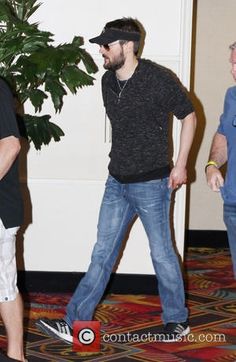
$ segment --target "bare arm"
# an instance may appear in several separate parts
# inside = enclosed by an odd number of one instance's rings
[[[209,157],[209,160],[211,160],[215,161],[218,166],[220,167],[226,163],[227,159],[227,141],[225,136],[219,133],[216,133],[213,139]],[[224,184],[224,180],[221,173],[219,169],[213,165],[211,165],[206,168],[206,175],[208,186],[214,191],[218,192],[223,185]]]
[[[17,156],[21,148],[19,139],[14,136],[10,136],[0,140],[0,180],[6,175]]]
[[[187,175],[186,166],[189,153],[193,140],[195,132],[196,126],[196,118],[195,111],[185,117],[182,121],[182,126],[180,138],[180,147],[178,155],[177,160],[170,174],[169,181],[169,187],[174,189],[181,185],[187,181]]]

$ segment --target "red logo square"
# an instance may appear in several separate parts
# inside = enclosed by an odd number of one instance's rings
[[[73,324],[73,351],[80,352],[99,352],[100,350],[100,337],[101,323],[97,321],[75,321]]]

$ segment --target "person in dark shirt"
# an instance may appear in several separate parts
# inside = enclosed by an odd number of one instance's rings
[[[102,297],[119,254],[122,242],[129,226],[136,215],[140,218],[148,237],[153,265],[158,281],[158,286],[162,309],[162,318],[164,325],[162,341],[173,341],[189,333],[188,312],[186,307],[183,281],[179,261],[172,244],[169,220],[169,210],[172,191],[187,182],[186,165],[196,126],[196,119],[193,107],[185,91],[176,76],[170,70],[148,60],[140,59],[137,55],[140,47],[141,29],[140,24],[132,18],[122,18],[107,23],[101,34],[89,41],[100,45],[100,52],[104,59],[104,67],[106,71],[102,79],[102,90],[104,105],[112,127],[112,145],[110,155],[109,172],[99,216],[97,240],[92,255],[91,263],[86,274],[79,284],[67,307],[65,319],[57,320],[39,319],[36,323],[39,329],[50,335],[72,342],[72,329],[74,320],[91,320],[97,305]],[[171,113],[181,120],[182,124],[178,157],[173,167],[168,157],[169,146],[168,139],[168,121]]]
[[[0,78],[0,314],[6,329],[8,343],[7,350],[7,356],[0,353],[0,361],[26,361],[23,349],[23,316],[22,301],[17,286],[17,275],[15,255],[16,233],[23,221],[23,207],[19,184],[18,167],[18,154],[20,150],[20,137],[14,110],[14,101],[13,96],[6,82]]]

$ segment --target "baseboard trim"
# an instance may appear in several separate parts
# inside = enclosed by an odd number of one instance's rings
[[[86,273],[78,272],[61,272],[27,271],[18,271],[18,282],[19,290],[23,293],[37,292],[44,293],[72,293],[84,275]],[[127,274],[113,273],[106,289],[105,294],[109,293],[122,294],[146,294],[148,295],[157,293],[157,281],[155,275]]]
[[[185,235],[185,248],[192,247],[204,247],[223,248],[228,248],[228,243],[227,232],[224,230],[186,230]]]
[[[24,293],[34,292],[51,293],[72,293],[85,273],[81,272],[61,272],[31,271],[18,271],[18,285],[20,290]],[[155,275],[129,274],[114,273],[111,277],[105,293],[126,294],[157,294],[157,281]],[[190,247],[201,247],[224,248],[228,248],[227,232],[223,230],[186,230],[185,251]]]

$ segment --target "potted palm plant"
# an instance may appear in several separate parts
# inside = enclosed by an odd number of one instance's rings
[[[75,36],[71,43],[59,44],[61,45],[54,46],[53,34],[47,31],[40,30],[37,23],[30,23],[29,19],[37,10],[41,4],[36,0],[0,0],[0,76],[4,77],[9,83],[21,105],[28,101],[32,104],[35,110],[35,114],[26,114],[20,111],[21,115],[28,140],[33,142],[36,149],[41,149],[41,146],[49,144],[51,140],[58,141],[64,134],[63,130],[57,125],[50,120],[51,115],[41,115],[42,107],[45,100],[50,97],[54,107],[55,113],[60,112],[63,106],[63,99],[69,91],[74,95],[79,88],[93,84],[94,78],[90,75],[97,72],[97,67],[92,58],[83,47],[84,44],[82,36]]]

